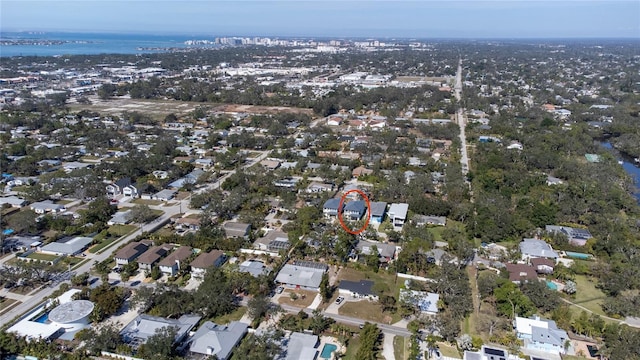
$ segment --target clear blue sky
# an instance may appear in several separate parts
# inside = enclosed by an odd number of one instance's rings
[[[215,1],[111,0],[96,1],[90,0],[62,1],[0,0],[0,31],[50,31],[99,32],[221,35],[306,36],[411,37],[421,38],[438,37],[469,38],[495,37],[506,38],[539,37],[547,38],[580,37],[625,37],[640,38],[640,0],[616,1],[540,1],[534,0],[472,1],[339,1],[335,0],[313,1]]]

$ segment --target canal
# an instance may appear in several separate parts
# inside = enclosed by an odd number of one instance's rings
[[[612,145],[608,142],[600,142],[600,144],[607,149],[611,150],[614,155],[615,155],[619,162],[622,162],[622,166],[625,171],[632,177],[634,181],[635,189],[633,194],[636,198],[640,205],[640,164],[635,162],[632,158],[625,156],[612,147]]]

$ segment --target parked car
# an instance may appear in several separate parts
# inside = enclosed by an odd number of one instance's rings
[[[339,296],[336,300],[335,302],[338,306],[340,304],[344,301],[344,297],[343,296]]]
[[[284,288],[285,287],[280,286],[276,289],[276,292],[277,294],[281,294],[283,292]]]

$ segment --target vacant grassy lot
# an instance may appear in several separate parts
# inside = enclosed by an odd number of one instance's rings
[[[357,351],[359,350],[360,344],[360,338],[359,336],[355,336],[351,338],[350,338],[348,343],[347,350],[344,356],[344,360],[357,360],[356,355]]]
[[[340,315],[348,316],[379,323],[391,324],[401,320],[400,315],[388,313],[383,313],[382,308],[378,303],[367,300],[361,300],[354,302],[349,301],[343,304],[338,311]]]
[[[446,343],[442,342],[437,342],[437,346],[442,355],[445,356],[456,358],[461,358],[461,357],[458,351],[455,347],[453,347]]]
[[[408,353],[409,339],[402,336],[395,336],[393,341],[394,349],[394,354],[395,360],[406,360],[407,358]]]
[[[131,199],[130,203],[137,204],[147,205],[152,206],[157,206],[163,204],[164,202],[160,200],[154,200],[137,198],[132,200]]]
[[[301,308],[305,308],[309,306],[313,301],[317,293],[312,291],[304,290],[300,290],[286,289],[278,300],[279,304],[284,304]],[[297,297],[294,301],[291,297],[292,292],[296,294]]]
[[[455,221],[448,219],[447,220],[446,226],[439,226],[427,227],[427,231],[433,235],[435,241],[442,241],[442,234],[444,230],[450,228],[454,228],[463,229],[464,225],[460,222]]]
[[[602,301],[606,296],[602,291],[596,288],[596,282],[591,280],[589,277],[582,275],[577,275],[575,279],[577,286],[577,291],[575,295],[575,299],[570,299],[571,302],[582,306],[600,315],[605,315],[601,307]]]

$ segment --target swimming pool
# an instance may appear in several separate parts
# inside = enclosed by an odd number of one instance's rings
[[[31,321],[40,323],[44,324],[48,323],[48,313],[46,313],[41,315],[36,318],[32,319]]]
[[[330,359],[332,354],[336,349],[337,351],[337,346],[334,344],[329,343],[325,344],[321,352],[321,353],[320,357],[324,359]]]
[[[566,251],[568,252],[565,252],[568,257],[575,258],[583,260],[588,260],[592,258],[592,255],[590,254],[580,253],[576,252],[572,252]]]
[[[558,289],[557,285],[553,282],[551,281],[547,281],[546,283],[548,288],[552,290],[556,290]]]

